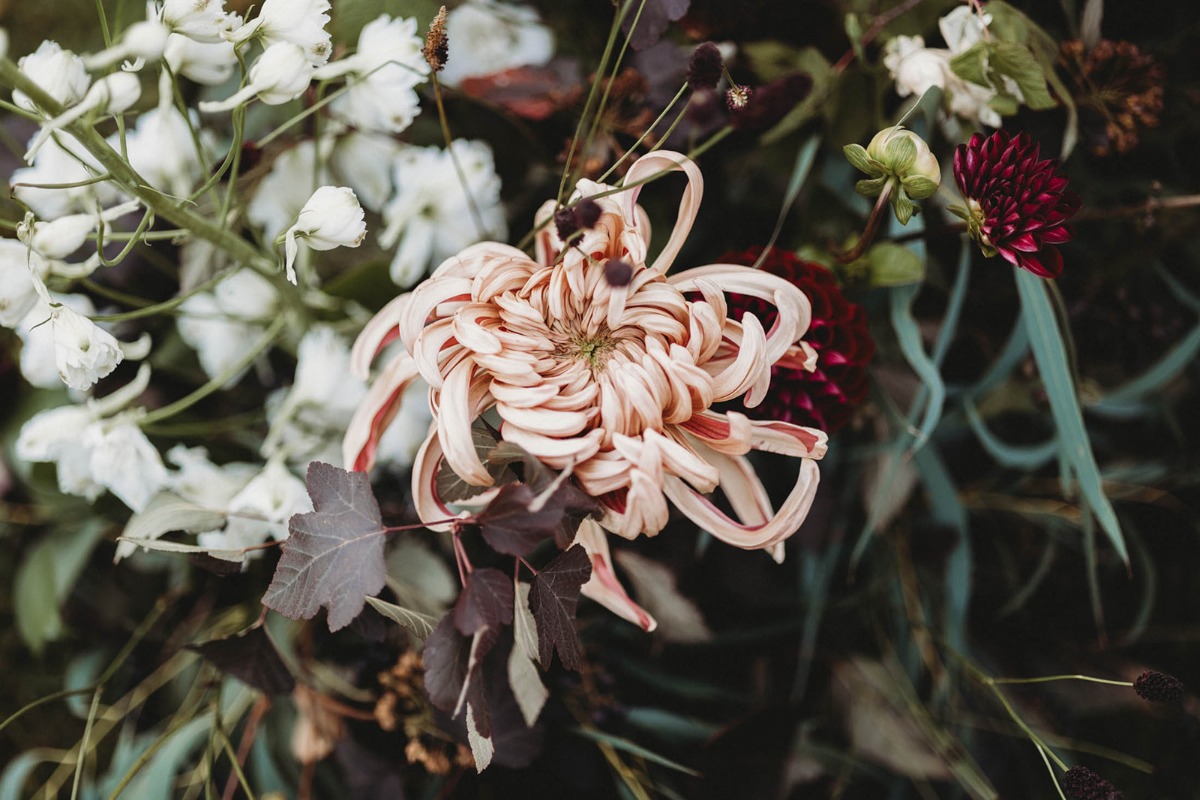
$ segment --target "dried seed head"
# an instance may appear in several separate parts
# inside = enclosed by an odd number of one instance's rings
[[[704,42],[696,48],[691,57],[687,73],[687,82],[692,90],[713,89],[718,85],[723,73],[724,65],[720,50],[711,42]]]
[[[1123,795],[1109,782],[1087,767],[1077,766],[1068,770],[1064,777],[1062,787],[1069,800],[1122,800]]]
[[[611,286],[618,287],[628,286],[632,279],[633,273],[633,267],[626,262],[618,259],[611,259],[605,263],[604,273],[605,279]]]
[[[423,55],[433,72],[439,72],[444,69],[448,56],[448,38],[446,32],[446,26],[447,10],[445,6],[441,6],[430,27],[423,50]]]
[[[1179,705],[1182,701],[1184,694],[1184,686],[1178,679],[1158,671],[1152,670],[1143,673],[1134,681],[1134,691],[1142,698],[1149,701],[1173,705]]]
[[[726,93],[726,102],[728,107],[731,112],[736,112],[746,107],[749,100],[753,93],[752,89],[748,86],[734,84]]]

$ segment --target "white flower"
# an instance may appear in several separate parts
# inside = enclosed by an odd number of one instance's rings
[[[957,55],[967,50],[982,41],[985,27],[992,19],[990,14],[979,15],[971,5],[960,5],[952,10],[939,20],[938,27],[951,53]]]
[[[110,182],[84,183],[105,171],[73,136],[65,132],[60,132],[41,147],[32,166],[16,169],[9,180],[14,194],[41,219],[54,219],[76,211],[93,212],[97,206],[105,206],[118,200],[120,196]],[[72,185],[68,188],[40,188],[45,185],[64,185]]]
[[[223,532],[199,535],[198,542],[202,547],[238,549],[261,544],[269,539],[282,540],[288,537],[287,521],[293,514],[311,511],[312,505],[303,482],[289,471],[279,459],[272,459],[229,503],[230,519]]]
[[[196,141],[183,114],[173,105],[160,105],[138,117],[135,128],[126,134],[126,146],[130,163],[141,177],[154,188],[182,197],[186,196],[208,168],[211,154],[214,149],[212,133],[206,130],[199,130],[199,120],[193,115],[192,124],[198,131],[199,143],[205,154],[197,153]],[[116,146],[120,143],[110,140]]]
[[[247,216],[251,222],[261,227],[265,240],[274,240],[289,227],[297,217],[305,202],[319,185],[328,181],[329,177],[325,170],[316,168],[316,146],[312,140],[306,140],[280,153],[272,164],[270,172],[260,183],[247,207]]]
[[[353,132],[339,138],[330,157],[330,167],[336,179],[352,188],[365,209],[378,213],[393,192],[392,169],[381,169],[379,165],[390,165],[402,149],[402,145],[393,137],[364,133]]]
[[[167,452],[167,460],[177,467],[177,471],[171,472],[168,479],[167,488],[185,500],[211,509],[225,509],[229,503],[259,472],[258,466],[242,462],[235,462],[219,466],[209,460],[207,450],[202,447],[188,448],[182,445],[176,445]]]
[[[119,42],[106,49],[84,57],[84,65],[91,71],[101,70],[126,59],[135,59],[135,65],[128,68],[134,71],[138,70],[147,61],[156,61],[162,57],[171,29],[157,18],[154,5],[150,3],[148,7],[148,18],[132,25],[123,33]]]
[[[207,85],[219,85],[229,80],[237,63],[235,47],[231,42],[221,40],[214,42],[202,42],[178,33],[172,33],[168,38],[164,53],[164,60],[172,71],[200,84]]]
[[[897,36],[887,42],[885,49],[884,63],[894,79],[897,93],[902,97],[913,95],[920,96],[934,85],[944,89],[950,75],[949,66],[950,52],[944,49],[926,48],[922,36]]]
[[[162,20],[172,32],[202,43],[212,43],[220,41],[223,35],[229,33],[240,25],[240,19],[237,14],[224,11],[224,0],[163,0]]]
[[[503,4],[486,0],[469,0],[448,13],[446,27],[449,44],[449,55],[444,69],[438,79],[452,87],[469,77],[494,73],[518,66],[545,64],[554,54],[554,40],[552,31],[540,22],[537,12],[529,7]]]
[[[53,389],[62,385],[56,360],[56,341],[51,325],[45,324],[48,318],[43,308],[33,308],[15,329],[22,342],[20,358],[20,371],[29,384],[40,388]],[[96,312],[90,297],[79,294],[55,294],[51,295],[54,301],[67,307],[81,315],[90,316]]]
[[[308,88],[313,72],[313,65],[307,60],[301,46],[281,41],[270,46],[259,57],[249,70],[249,81],[246,86],[224,101],[199,103],[200,112],[209,113],[232,109],[247,102],[255,96],[267,105],[277,105],[285,103],[297,97]]]
[[[440,262],[469,245],[484,238],[504,239],[507,232],[500,197],[500,181],[495,172],[491,148],[480,141],[455,140],[451,146],[466,179],[466,191],[449,152],[435,147],[408,147],[401,151],[394,164],[395,195],[381,212],[387,227],[379,238],[381,246],[386,248],[400,242],[390,267],[391,277],[399,286],[410,286],[423,274],[432,262]]]
[[[133,105],[141,97],[141,83],[136,75],[124,72],[116,72],[102,78],[94,83],[81,101],[55,118],[43,124],[41,130],[33,140],[23,159],[28,163],[32,163],[35,155],[51,134],[88,113],[119,114]]]
[[[36,252],[32,252],[21,242],[8,238],[0,238],[0,327],[15,328],[37,304],[38,296],[31,270],[43,279],[49,269],[46,263]]]
[[[259,36],[266,48],[282,42],[297,45],[304,51],[305,58],[313,66],[321,66],[327,62],[331,54],[331,36],[324,28],[329,22],[330,3],[326,0],[265,0],[256,18],[250,21],[229,35],[231,42],[238,44]]]
[[[50,308],[50,319],[55,345],[55,361],[61,378],[69,387],[82,391],[88,389],[100,379],[110,374],[123,359],[124,355],[116,339],[89,319],[65,306]]]
[[[359,247],[366,235],[364,212],[351,188],[345,187],[323,186],[316,190],[301,210],[295,223],[285,234],[286,265],[287,279],[294,284],[298,283],[294,263],[298,250],[297,239],[301,239],[311,248],[317,250],[329,250],[340,246]]]
[[[90,80],[82,59],[71,51],[62,49],[58,43],[45,39],[34,53],[22,57],[18,63],[20,70],[56,100],[65,106],[72,105],[80,100],[87,92]],[[37,107],[30,98],[18,90],[13,90],[13,101],[19,106],[31,111],[38,111]]]
[[[196,293],[181,304],[176,322],[181,338],[196,351],[201,367],[210,378],[223,374],[240,359],[248,343],[260,337],[265,329],[265,321],[275,313],[279,296],[270,282],[247,267],[223,279],[212,292]],[[249,367],[230,377],[225,388],[237,385]]]
[[[126,413],[109,420],[103,420],[88,427],[82,435],[82,445],[90,450],[90,463],[93,479],[107,489],[135,512],[143,510],[149,502],[168,483],[168,474],[157,451],[136,423],[134,413]]]
[[[19,239],[43,257],[53,260],[64,259],[82,247],[88,236],[101,224],[113,221],[138,209],[139,202],[134,200],[109,209],[98,215],[91,213],[65,215],[50,221],[41,220],[19,223],[17,231]]]
[[[329,64],[317,70],[315,78],[325,80],[352,72],[346,91],[333,102],[331,107],[333,114],[359,130],[397,133],[409,127],[419,110],[419,99],[414,88],[426,79],[429,69],[422,55],[423,40],[416,36],[416,19],[393,19],[385,14],[364,26],[358,42],[358,51],[352,56]]]

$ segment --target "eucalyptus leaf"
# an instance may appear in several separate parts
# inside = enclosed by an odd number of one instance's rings
[[[1001,42],[995,45],[991,54],[990,65],[997,72],[1013,80],[1020,89],[1026,105],[1035,110],[1045,110],[1058,105],[1048,92],[1045,72],[1027,46],[1015,43]]]

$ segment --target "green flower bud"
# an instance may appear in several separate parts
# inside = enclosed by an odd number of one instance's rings
[[[937,160],[925,142],[914,133],[899,126],[894,126],[878,132],[866,148],[867,157],[883,165],[885,172],[906,183],[906,191],[918,200],[931,195],[940,181],[940,168]],[[913,194],[908,184],[915,178],[924,179],[918,183],[922,189],[928,188],[927,181],[934,186],[927,194]]]

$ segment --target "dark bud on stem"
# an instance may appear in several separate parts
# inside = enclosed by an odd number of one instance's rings
[[[631,282],[633,274],[633,267],[626,262],[616,259],[611,259],[606,262],[604,270],[605,279],[612,287],[622,287],[626,286]]]
[[[574,207],[575,218],[580,228],[587,229],[593,228],[598,222],[602,212],[600,205],[590,198],[584,198],[577,203]]]
[[[423,50],[423,56],[433,72],[439,72],[443,70],[448,58],[448,38],[446,32],[446,23],[447,11],[445,6],[441,6],[430,27]]]
[[[692,90],[714,89],[721,79],[724,68],[723,60],[720,52],[716,45],[711,42],[705,42],[698,46],[692,54],[687,73],[687,82]]]
[[[1062,787],[1066,796],[1072,800],[1122,800],[1123,796],[1112,784],[1087,767],[1077,766],[1068,770],[1064,777]]]
[[[1152,669],[1141,674],[1134,682],[1134,690],[1140,697],[1146,700],[1171,705],[1178,705],[1182,702],[1184,694],[1184,686],[1177,678]]]
[[[567,242],[570,238],[580,230],[593,228],[600,218],[602,211],[598,203],[589,198],[584,198],[572,206],[562,208],[554,215],[553,219],[558,236],[563,242]]]
[[[579,228],[573,208],[565,207],[555,213],[553,219],[556,231],[560,239],[564,242],[568,241],[579,229]]]

